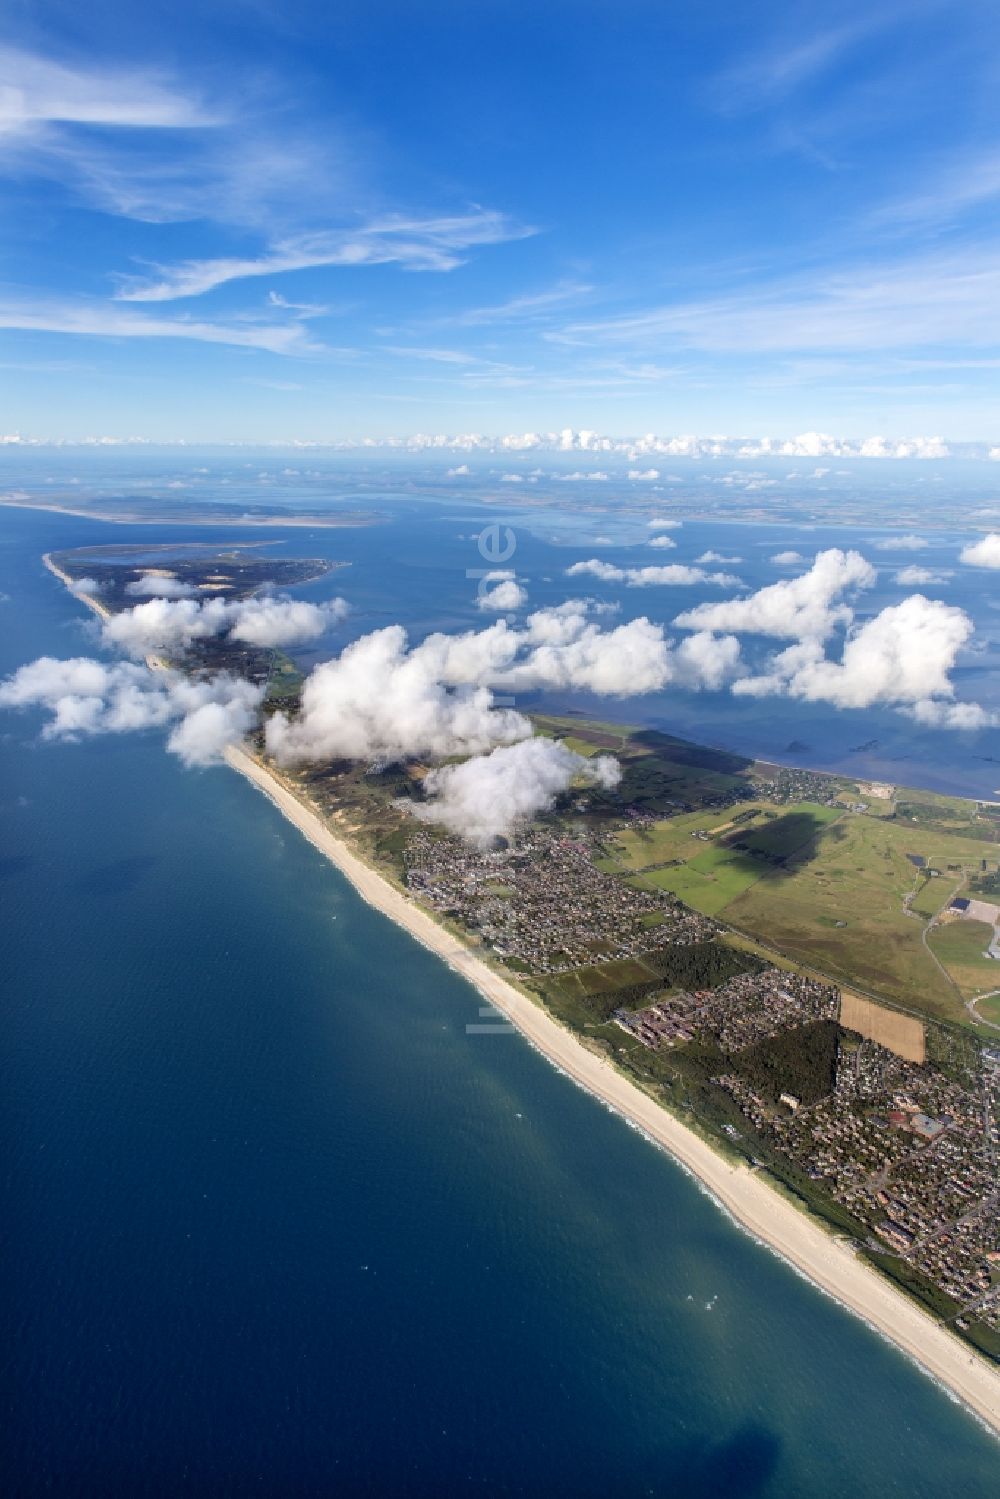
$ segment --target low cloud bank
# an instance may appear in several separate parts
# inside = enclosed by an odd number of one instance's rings
[[[109,663],[82,657],[63,660],[42,656],[0,683],[0,707],[21,708],[42,707],[50,716],[42,731],[43,739],[69,739],[173,725],[166,746],[188,766],[205,765],[218,761],[227,745],[242,739],[254,725],[264,690],[224,672],[196,681],[177,673],[156,671],[132,662]]]
[[[914,564],[900,569],[895,575],[894,580],[897,584],[905,586],[915,586],[947,583],[952,575],[946,571],[933,569]]]
[[[876,550],[893,552],[902,551],[917,551],[926,549],[930,544],[926,538],[915,534],[892,535],[876,543]]]
[[[592,558],[574,564],[565,571],[569,577],[590,575],[607,582],[623,582],[629,587],[668,586],[693,586],[699,584],[712,584],[723,587],[738,587],[742,580],[730,574],[706,572],[703,568],[682,564],[673,564],[638,567],[622,567],[597,558]]]
[[[242,600],[176,598],[159,595],[110,617],[102,627],[102,640],[138,658],[153,652],[166,650],[183,651],[199,640],[218,637],[266,648],[299,644],[318,639],[349,612],[346,601],[340,597],[319,605],[278,595],[268,595]],[[157,585],[171,580],[155,579]]]
[[[153,572],[146,572],[142,577],[127,584],[125,590],[126,594],[134,597],[175,599],[193,597],[198,591],[194,586],[171,576],[166,576]]]
[[[996,456],[1000,451],[982,443],[949,444],[936,435],[888,438],[880,434],[858,439],[817,432],[806,432],[788,437],[714,435],[706,438],[691,434],[673,435],[611,436],[588,429],[565,428],[559,431],[512,433],[498,436],[478,433],[368,437],[331,443],[302,441],[293,445],[299,448],[328,448],[344,450],[384,448],[415,452],[435,451],[492,453],[539,452],[619,454],[633,462],[646,458],[667,457],[693,458],[844,457],[883,459],[940,459],[952,456]],[[635,481],[656,479],[660,473],[648,467],[628,475]]]
[[[626,699],[674,687],[829,704],[839,709],[893,708],[925,726],[972,731],[998,724],[1000,716],[976,703],[956,701],[952,674],[974,631],[965,611],[917,592],[857,624],[852,599],[877,581],[876,571],[859,552],[831,549],[818,553],[808,570],[741,597],[703,603],[675,617],[679,640],[646,616],[606,627],[599,618],[618,607],[579,597],[534,612],[518,624],[502,617],[478,630],[432,634],[414,646],[399,624],[372,631],[314,669],[304,684],[299,714],[274,713],[265,727],[265,748],[282,765],[341,759],[377,763],[410,758],[468,758],[429,770],[414,814],[481,843],[505,833],[549,806],[575,783],[614,786],[621,771],[612,759],[585,760],[558,742],[533,737],[531,721],[500,694],[547,689]],[[0,683],[0,707],[45,709],[44,739],[64,739],[164,726],[169,748],[188,765],[210,764],[257,723],[264,690],[224,673],[198,678],[150,669],[140,661],[42,658]],[[242,601],[156,596],[104,622],[103,640],[135,656],[184,648],[211,635],[268,647],[317,638],[347,611],[343,599],[319,606],[276,595]],[[738,580],[686,566],[627,569],[594,558],[569,568],[569,573],[628,583]],[[741,657],[741,634],[788,642],[752,674]],[[501,590],[521,588],[513,574],[501,571],[485,579],[495,608],[517,608]],[[1000,565],[1000,534],[965,549],[979,567]],[[913,566],[898,573],[899,582],[931,581],[930,571]]]
[[[574,752],[561,742],[537,737],[459,763],[430,771],[423,782],[427,801],[410,809],[419,819],[441,825],[475,844],[487,845],[499,836],[506,836],[545,810],[551,810],[558,796],[576,782],[609,788],[618,785],[622,768],[612,756],[589,759]]]

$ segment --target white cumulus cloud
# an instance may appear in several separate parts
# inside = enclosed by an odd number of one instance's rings
[[[873,586],[876,580],[875,569],[856,551],[845,552],[835,548],[818,553],[809,571],[795,578],[771,584],[744,598],[715,603],[704,603],[676,617],[675,623],[683,628],[721,632],[761,634],[778,638],[823,640],[840,624],[850,623],[853,611],[840,600],[848,590]]]
[[[528,597],[527,590],[511,578],[498,582],[494,587],[479,594],[478,605],[480,610],[509,611],[520,609],[527,603]]]
[[[1000,532],[991,532],[975,543],[967,544],[960,553],[960,561],[966,565],[992,569],[1000,569]]]
[[[589,575],[608,582],[624,582],[628,587],[665,586],[690,586],[706,583],[727,587],[739,586],[740,579],[731,575],[722,573],[707,573],[703,569],[683,564],[671,564],[662,566],[622,567],[594,558],[574,564],[566,570],[568,576],[580,576]]]
[[[476,844],[487,845],[499,836],[505,835],[554,805],[556,798],[575,782],[606,787],[617,786],[621,773],[619,763],[608,755],[589,759],[578,755],[561,742],[535,736],[513,745],[495,748],[490,754],[473,757],[460,764],[440,767],[429,772],[423,786],[428,800],[409,809],[420,819],[438,824]]]
[[[435,637],[410,651],[405,630],[396,624],[357,639],[338,656],[315,667],[303,686],[301,711],[294,720],[277,713],[267,722],[266,747],[283,764],[335,758],[362,760],[392,760],[416,755],[437,756],[477,753],[530,735],[530,723],[516,711],[496,708],[491,691],[479,683],[491,658],[490,643],[475,637]],[[466,686],[451,686],[464,676]]]
[[[972,636],[973,623],[962,609],[914,593],[899,604],[887,607],[846,638],[840,660],[827,659],[820,636],[805,638],[773,658],[768,673],[735,682],[733,693],[758,697],[781,694],[813,702],[827,702],[839,708],[864,708],[882,704],[904,709],[923,722],[949,727],[978,727],[991,719],[977,704],[953,704],[954,689],[950,676],[959,652]]]
[[[69,739],[106,733],[120,733],[173,725],[167,747],[188,765],[205,765],[218,760],[227,745],[244,737],[254,725],[264,689],[225,673],[194,680],[177,673],[155,671],[134,662],[107,663],[84,657],[63,660],[44,656],[24,666],[0,684],[0,706],[14,708],[42,707],[50,716],[42,731],[43,739]]]
[[[248,644],[271,648],[316,640],[346,615],[348,604],[340,597],[319,605],[278,595],[265,595],[244,600],[169,598],[158,596],[112,616],[101,628],[104,642],[139,657],[158,651],[183,651],[199,640],[221,636]]]
[[[876,550],[885,551],[916,551],[926,549],[930,544],[926,538],[915,534],[906,534],[898,536],[891,536],[876,543]]]

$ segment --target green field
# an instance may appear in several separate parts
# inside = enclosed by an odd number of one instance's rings
[[[916,913],[928,918],[936,916],[941,909],[955,894],[959,879],[953,874],[931,878],[926,878],[921,874],[918,888],[909,908]]]
[[[1000,962],[983,956],[993,937],[993,929],[985,923],[963,919],[942,923],[934,928],[927,939],[936,956],[944,965],[967,998],[1000,986]]]
[[[656,949],[636,958],[614,960],[547,976],[533,981],[551,1007],[568,1023],[593,1031],[607,1024],[618,1007],[636,1008],[649,1001],[650,994],[680,989],[693,990],[715,987],[738,973],[759,970],[763,965],[757,956],[718,941],[706,941],[685,946]]]
[[[697,811],[606,834],[600,867],[645,888],[670,892],[695,909],[731,925],[792,960],[934,1017],[969,1022],[962,998],[1000,983],[1000,965],[980,956],[987,943],[969,929],[955,937],[951,925],[933,931],[934,952],[951,976],[943,974],[922,942],[927,923],[980,869],[985,847],[969,806],[951,799],[927,797],[914,819],[876,818],[810,802],[779,806],[758,800],[741,802],[728,808]],[[919,869],[907,855],[922,857],[926,865]],[[913,895],[909,914],[903,901]]]
[[[810,844],[821,830],[841,816],[840,809],[804,802],[779,808],[761,802],[749,802],[724,810],[686,814],[643,828],[629,829],[616,835],[600,867],[612,872],[630,872],[633,884],[668,891],[705,915],[715,916],[760,879],[773,879],[799,850]]]
[[[924,920],[903,910],[903,896],[913,889],[916,872],[906,854],[922,854],[930,867],[959,866],[932,883],[941,887],[941,903],[962,877],[961,871],[978,867],[982,846],[974,840],[850,814],[824,832],[789,862],[780,881],[758,882],[725,908],[724,919],[802,962],[889,999],[939,1018],[968,1021],[961,998],[923,946]],[[953,952],[938,955],[948,967]]]
[[[748,802],[735,808],[688,813],[657,822],[648,827],[630,828],[615,835],[612,848],[614,858],[610,867],[634,873],[651,865],[673,860],[688,860],[706,847],[692,836],[705,831],[710,836],[715,829],[732,828],[733,817],[745,812],[754,813],[747,826],[754,825],[765,804],[757,802]]]
[[[708,849],[698,857],[697,863],[656,870],[633,877],[630,882],[642,888],[664,890],[675,895],[686,904],[706,915],[715,916],[758,876],[755,872],[743,869],[729,860],[724,850]]]
[[[590,996],[614,992],[625,986],[653,981],[658,977],[655,971],[639,960],[633,959],[612,960],[605,964],[574,969],[558,976],[554,982],[569,995]]]
[[[268,702],[289,703],[298,698],[304,678],[297,666],[283,651],[274,650],[271,669],[267,685],[266,694]]]

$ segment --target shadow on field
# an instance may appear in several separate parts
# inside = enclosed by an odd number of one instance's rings
[[[725,849],[731,857],[726,861],[733,867],[753,874],[755,879],[777,879],[791,874],[818,857],[820,833],[832,841],[840,841],[845,834],[839,824],[825,822],[810,812],[796,811],[776,816],[762,825],[749,829],[738,829],[714,841],[715,848]]]

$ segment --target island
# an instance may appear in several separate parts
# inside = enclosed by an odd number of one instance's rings
[[[411,760],[386,765],[343,761],[282,771],[265,756],[262,730],[226,757],[349,878],[363,897],[441,956],[566,1074],[628,1119],[696,1176],[741,1225],[904,1350],[998,1432],[1000,1413],[1000,805],[760,762],[640,727],[536,713],[534,731],[562,739],[581,756],[615,753],[623,773],[614,789],[574,786],[547,815],[487,848],[475,847],[412,815],[430,765]],[[52,571],[102,615],[129,604],[129,569],[150,570],[147,547],[140,557],[66,553],[46,559]],[[224,586],[245,593],[278,578],[274,565],[206,550],[162,559],[165,571],[204,591]],[[251,664],[267,687],[263,713],[296,714],[301,678],[288,658],[275,651]],[[217,640],[210,662],[190,657],[166,664],[197,673],[209,666],[248,670]],[[121,572],[103,580],[100,601],[78,589],[99,564]]]

